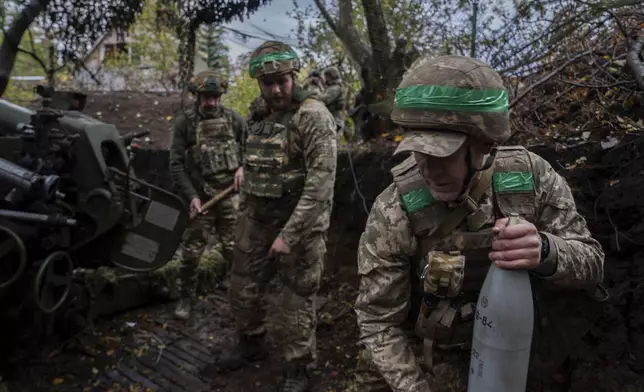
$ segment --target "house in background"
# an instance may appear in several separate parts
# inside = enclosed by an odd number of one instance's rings
[[[126,34],[118,34],[115,30],[102,36],[92,47],[82,61],[83,66],[78,68],[74,76],[74,88],[86,91],[130,91],[134,90],[149,92],[178,92],[177,82],[178,78],[178,68],[165,73],[158,70],[140,53],[136,53],[132,46],[133,38]],[[123,67],[105,66],[108,60],[116,57],[121,53],[126,54],[127,62]],[[195,57],[195,74],[208,68],[200,56]]]

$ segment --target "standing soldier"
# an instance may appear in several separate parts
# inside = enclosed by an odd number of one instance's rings
[[[542,327],[539,345],[533,345],[533,363],[556,369],[557,362],[548,363],[550,356],[562,362],[566,357],[556,352],[565,349],[589,324],[570,323],[575,307],[566,301],[588,300],[585,291],[578,289],[594,287],[602,280],[604,255],[599,243],[592,238],[584,219],[578,212],[568,184],[545,160],[519,146],[495,147],[509,138],[508,96],[499,74],[482,62],[461,55],[419,60],[406,74],[396,92],[392,120],[407,132],[395,153],[412,152],[412,156],[392,170],[394,181],[375,201],[359,244],[358,265],[361,282],[355,306],[363,350],[355,376],[360,391],[465,391],[467,384],[470,351],[467,347],[472,336],[473,308],[492,259],[499,268],[529,270],[534,279],[538,325]],[[505,228],[510,213],[519,213],[522,218],[520,223]],[[415,329],[422,341],[410,340],[404,330]],[[422,347],[422,362],[417,359],[418,347]],[[560,328],[567,318],[570,329]],[[549,334],[559,340],[543,340]],[[433,375],[426,376],[420,366]]]
[[[244,119],[235,112],[221,106],[221,96],[226,92],[228,85],[227,81],[214,72],[204,71],[194,77],[188,89],[196,96],[195,108],[187,110],[175,119],[172,128],[172,143],[170,151],[170,174],[175,185],[190,204],[190,216],[194,217],[201,212],[202,204],[232,184],[237,188],[241,178],[243,159],[243,148],[247,130]],[[238,219],[231,195],[216,204],[194,222],[184,233],[184,250],[181,277],[181,300],[175,312],[176,318],[189,319],[192,304],[196,295],[196,269],[207,242],[206,234],[215,231],[222,248],[223,262],[216,266],[215,279],[220,280],[225,275],[227,264],[232,262],[233,254],[234,228]]]
[[[340,141],[343,133],[348,141],[350,136],[346,128],[344,119],[347,102],[347,90],[343,83],[339,70],[335,67],[328,67],[322,72],[322,77],[326,85],[326,89],[318,98],[325,104],[334,117],[337,127],[337,140]]]
[[[249,107],[249,111],[247,117],[247,124],[250,126],[255,123],[261,121],[264,117],[268,115],[270,111],[268,107],[264,98],[263,98],[261,94],[255,98],[251,103]]]
[[[329,227],[335,179],[337,152],[334,117],[321,102],[309,98],[311,94],[296,85],[296,74],[300,66],[297,54],[287,44],[268,40],[253,52],[249,67],[250,77],[257,78],[261,93],[272,112],[261,121],[249,127],[241,192],[244,201],[235,238],[235,257],[231,272],[229,296],[239,338],[237,347],[228,351],[218,364],[222,370],[234,370],[251,361],[262,359],[268,354],[263,344],[266,331],[264,322],[265,314],[260,300],[265,294],[268,282],[277,274],[284,284],[278,315],[279,330],[286,336],[282,346],[286,380],[282,392],[303,392],[308,386],[307,366],[316,360],[316,312],[313,300],[320,286],[326,250],[326,233]]]
[[[321,74],[318,70],[312,70],[307,77],[302,86],[306,90],[310,91],[312,93],[318,98],[324,91],[325,86],[324,85],[324,81]]]

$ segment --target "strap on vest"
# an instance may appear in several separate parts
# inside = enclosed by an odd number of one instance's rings
[[[432,234],[426,237],[420,237],[417,252],[417,256],[420,261],[433,247],[437,243],[443,238],[448,235],[469,215],[478,209],[480,200],[491,185],[493,173],[493,168],[491,167],[481,173],[478,183],[475,184],[465,200],[453,211],[446,217]]]
[[[480,200],[491,185],[493,172],[493,166],[481,172],[478,182],[474,185],[464,201],[444,219],[435,231],[427,237],[419,239],[418,249],[416,255],[419,262],[419,271],[421,278],[421,282],[424,282],[425,275],[429,269],[429,265],[421,266],[424,256],[443,238],[448,235],[469,215],[478,209]],[[436,327],[439,323],[449,328],[457,315],[457,310],[452,307],[449,298],[440,298],[433,310],[428,307],[425,300],[421,301],[421,309],[416,324],[416,332],[423,337],[423,360],[428,372],[432,372],[433,366],[433,351]]]

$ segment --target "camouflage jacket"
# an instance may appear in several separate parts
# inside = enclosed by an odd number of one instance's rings
[[[195,146],[197,137],[196,132],[199,122],[205,120],[197,111],[192,109],[186,111],[175,118],[172,125],[172,139],[169,157],[169,170],[174,185],[178,192],[188,200],[199,196],[202,187],[203,180],[200,169],[197,167],[193,153],[193,147]],[[236,140],[240,147],[241,153],[241,159],[240,166],[243,166],[243,153],[245,150],[245,143],[247,135],[247,128],[246,123],[242,117],[231,109],[223,108],[221,115],[214,118],[226,117],[233,128],[232,130]]]
[[[281,112],[273,112],[260,122],[249,127],[242,192],[246,201],[254,205],[253,212],[256,218],[265,221],[276,217],[275,223],[282,226],[279,237],[290,247],[298,243],[311,232],[323,232],[328,229],[334,190],[337,155],[337,146],[335,136],[335,125],[332,115],[322,103],[314,99],[304,97],[311,95],[298,88],[296,95],[302,95],[302,99],[295,100],[293,109]],[[273,168],[280,173],[268,173],[262,168],[270,151],[271,161],[280,163],[281,168]]]
[[[394,391],[429,391],[429,384],[422,372],[402,327],[410,313],[412,292],[412,260],[415,256],[419,243],[397,187],[393,183],[379,195],[372,208],[365,230],[360,239],[358,254],[358,268],[361,279],[359,291],[355,306],[361,341],[371,353],[375,365]],[[531,161],[534,183],[536,211],[534,223],[538,230],[546,236],[550,243],[550,253],[547,259],[552,266],[553,275],[539,277],[554,285],[569,288],[583,287],[591,283],[598,283],[602,280],[604,254],[598,242],[592,238],[584,219],[577,211],[571,191],[564,178],[558,175],[546,161],[534,154],[528,153]],[[494,195],[490,187],[480,202],[479,208],[473,215],[484,216],[486,222],[494,222],[497,217],[494,211]],[[467,225],[464,221],[459,228]]]
[[[255,98],[250,104],[249,109],[246,120],[249,125],[260,121],[270,113],[270,110],[261,94]]]
[[[345,87],[340,83],[329,85],[323,93],[318,95],[318,99],[322,101],[329,109],[333,115],[338,127],[342,129],[344,122],[344,112],[346,108],[346,98],[347,92]]]
[[[322,82],[318,79],[311,78],[307,78],[304,83],[303,82],[302,88],[309,91],[314,94],[315,97],[319,97],[324,93],[324,89],[322,85]]]

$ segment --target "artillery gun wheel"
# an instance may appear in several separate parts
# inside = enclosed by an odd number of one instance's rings
[[[14,231],[4,226],[0,226],[0,289],[4,289],[11,286],[21,277],[25,270],[27,263],[27,255],[26,248],[23,242]]]
[[[34,296],[36,304],[41,311],[48,314],[56,312],[64,303],[68,296],[71,288],[72,281],[73,263],[69,255],[65,252],[61,251],[57,251],[48,256],[41,265],[35,278],[34,291]]]

